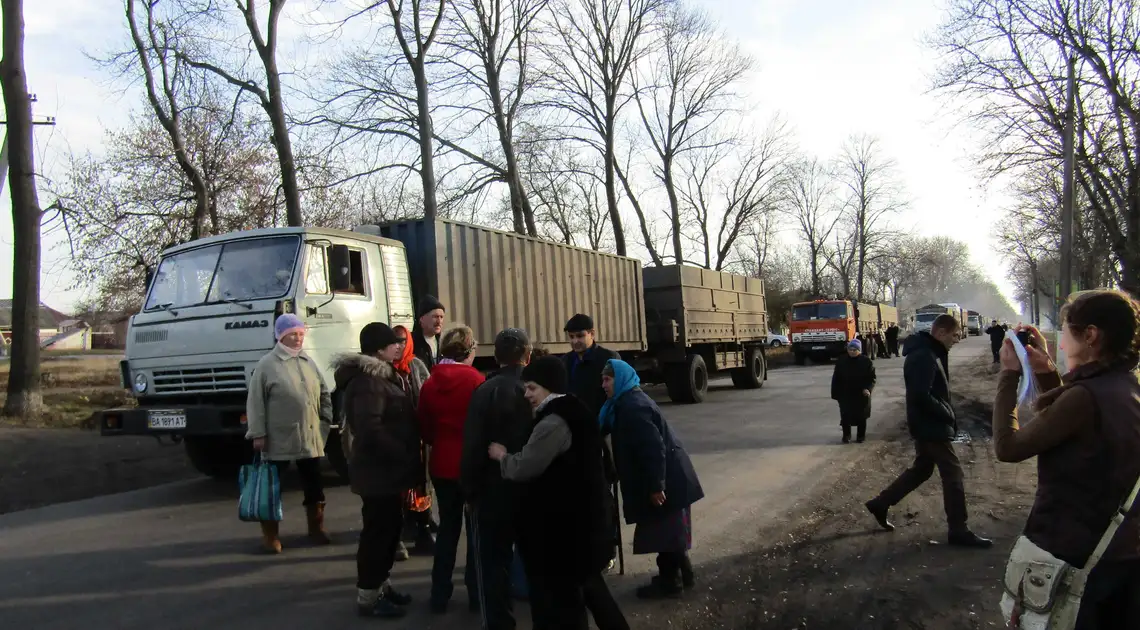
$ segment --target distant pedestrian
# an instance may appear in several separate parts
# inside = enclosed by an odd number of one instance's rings
[[[465,427],[470,402],[475,391],[486,379],[472,364],[476,355],[477,344],[472,330],[466,326],[449,329],[443,336],[440,348],[440,360],[422,388],[417,412],[424,441],[430,445],[429,472],[438,502],[439,526],[433,563],[430,608],[436,614],[445,612],[454,589],[453,579],[458,543],[466,521],[467,546],[464,582],[467,587],[469,610],[478,611],[478,587],[476,575],[475,544],[472,535],[472,524],[465,517],[464,500],[459,481]]]
[[[620,480],[626,522],[636,525],[633,543],[634,554],[656,553],[659,572],[648,584],[637,589],[637,597],[645,599],[675,598],[694,584],[693,568],[687,552],[691,547],[691,505],[702,498],[704,494],[690,458],[653,400],[640,389],[637,373],[628,363],[617,359],[609,361],[603,372],[603,386],[609,397],[600,414],[599,420],[602,427],[612,430],[614,458]]]
[[[325,497],[320,465],[332,417],[331,397],[320,370],[303,349],[306,332],[304,323],[294,314],[282,314],[275,322],[276,346],[258,362],[249,384],[246,404],[247,438],[252,441],[252,446],[282,472],[294,461],[302,483],[309,538],[319,544],[329,544],[330,540],[324,528]],[[275,521],[260,522],[264,548],[271,553],[280,553],[279,523]]]
[[[839,403],[843,443],[850,443],[852,426],[857,429],[856,440],[860,444],[865,441],[867,421],[870,416],[872,392],[876,383],[875,365],[862,353],[861,344],[857,339],[847,344],[847,352],[837,360],[831,384],[831,398]]]
[[[392,328],[401,346],[400,356],[393,362],[393,366],[413,404],[413,408],[418,408],[420,393],[423,385],[429,376],[429,371],[424,361],[415,355],[413,343],[409,343],[409,331],[401,324]],[[433,555],[435,550],[435,532],[437,528],[430,505],[425,509],[419,511],[408,509],[405,516],[405,537],[413,542],[416,553],[420,555]],[[426,498],[431,496],[431,490],[426,484],[427,477],[425,472],[425,486],[415,489],[418,497]],[[397,554],[397,560],[402,561],[408,559],[408,552],[402,539]],[[427,457],[426,447],[421,447],[422,460],[426,471]]]
[[[445,311],[444,305],[433,295],[424,295],[417,306],[416,312],[417,322],[413,336],[413,343],[414,353],[426,366],[429,371],[433,370],[440,357],[440,336],[443,330]]]
[[[986,548],[992,546],[992,541],[978,536],[967,527],[967,513],[962,466],[954,450],[953,441],[957,436],[958,427],[950,396],[948,358],[949,350],[960,341],[960,323],[948,314],[936,317],[929,333],[923,331],[909,337],[903,352],[905,358],[904,369],[907,421],[910,433],[915,441],[916,457],[912,466],[875,498],[865,505],[883,529],[890,531],[895,527],[888,521],[888,511],[930,478],[937,467],[942,481],[944,506],[949,526],[948,543],[955,546]]]
[[[391,618],[404,616],[412,597],[394,590],[389,581],[401,535],[406,492],[423,482],[424,473],[420,453],[420,433],[411,398],[393,365],[402,354],[403,346],[394,331],[384,324],[376,322],[364,326],[359,335],[361,354],[336,356],[333,364],[337,389],[342,392],[345,418],[353,434],[353,446],[349,461],[349,476],[352,491],[362,498],[362,524],[357,553],[357,608],[361,616]]]
[[[886,331],[886,337],[887,353],[888,357],[892,356],[897,357],[899,356],[899,341],[901,330],[898,324],[891,324]]]
[[[1035,327],[1020,328],[1029,334],[1028,361],[1043,392],[1036,402],[1033,421],[1019,426],[1017,414],[1018,385],[1022,368],[1012,343],[1006,343],[1001,352],[1001,372],[993,417],[994,451],[1001,462],[1019,462],[1036,457],[1038,488],[1023,531],[1032,544],[1071,566],[1070,572],[1089,570],[1075,628],[1081,630],[1140,628],[1140,506],[1130,509],[1094,567],[1091,556],[1106,533],[1112,519],[1136,485],[1140,470],[1140,386],[1136,371],[1140,358],[1140,303],[1121,291],[1097,290],[1075,294],[1061,310],[1061,345],[1069,372],[1062,377],[1050,359],[1045,339]]]
[[[519,452],[527,442],[533,423],[532,409],[526,398],[521,374],[530,359],[531,344],[525,330],[509,328],[498,333],[495,339],[495,357],[501,368],[475,391],[468,408],[460,470],[461,485],[471,510],[476,550],[476,563],[483,630],[512,630],[515,626],[510,589],[510,577],[515,539],[515,526],[520,505],[519,484],[503,478],[500,466],[488,458],[488,449],[492,443],[502,444],[509,452]]]
[[[993,319],[991,324],[985,331],[990,340],[993,363],[997,365],[1000,361],[1000,353],[1006,334],[1008,327],[999,323],[997,319]]]
[[[534,629],[560,628],[585,630],[588,626],[586,599],[593,599],[592,611],[599,630],[628,630],[629,626],[605,583],[602,573],[610,559],[614,543],[613,500],[604,470],[602,440],[596,417],[574,394],[568,394],[567,372],[559,357],[546,357],[530,363],[521,373],[526,385],[526,397],[535,410],[536,421],[527,443],[519,452],[510,453],[502,444],[492,443],[487,453],[500,464],[503,478],[522,484],[521,493],[524,508],[518,512],[518,545],[526,570]]]

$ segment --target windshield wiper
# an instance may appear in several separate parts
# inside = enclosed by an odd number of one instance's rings
[[[153,308],[162,311],[166,311],[175,317],[178,317],[178,312],[172,308],[173,302],[169,302],[167,303],[160,304]]]
[[[236,305],[241,306],[249,310],[253,310],[254,306],[246,301],[242,301],[237,298],[231,298],[222,300],[227,303]]]

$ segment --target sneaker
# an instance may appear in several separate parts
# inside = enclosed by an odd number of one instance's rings
[[[888,519],[888,508],[882,506],[876,503],[872,500],[865,503],[866,508],[876,520],[880,527],[886,531],[894,531],[895,527]]]
[[[358,606],[358,614],[363,617],[386,618],[391,619],[402,618],[407,614],[407,610],[403,607],[396,604],[386,596],[382,596],[370,607]]]
[[[948,533],[948,544],[952,546],[980,549],[987,549],[993,546],[992,540],[981,537],[969,530]]]
[[[387,584],[381,588],[381,597],[390,601],[394,604],[400,606],[407,606],[411,604],[413,600],[412,596],[395,590],[390,584]]]
[[[407,561],[409,558],[409,553],[406,547],[402,541],[398,545],[398,547],[395,556],[395,561],[400,562]]]

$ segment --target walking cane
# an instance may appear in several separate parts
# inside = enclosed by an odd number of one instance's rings
[[[615,481],[612,487],[614,496],[615,520],[614,524],[616,529],[618,547],[619,575],[624,576],[624,547],[622,539],[620,509],[619,484]]]

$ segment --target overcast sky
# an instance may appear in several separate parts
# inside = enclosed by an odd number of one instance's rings
[[[982,190],[970,160],[975,143],[940,107],[940,99],[928,93],[930,72],[937,61],[921,40],[940,20],[941,0],[691,0],[705,9],[758,60],[758,68],[748,86],[758,122],[779,111],[792,124],[800,148],[824,158],[834,155],[852,133],[868,133],[880,138],[883,151],[896,159],[912,206],[896,219],[900,227],[924,235],[946,235],[969,243],[973,260],[1008,294],[1011,290],[1006,269],[995,250],[988,228],[1004,204],[1000,190]],[[28,74],[30,90],[40,97],[34,112],[57,117],[57,126],[36,128],[39,166],[49,176],[64,163],[62,157],[70,150],[100,152],[104,129],[120,127],[140,99],[109,84],[83,53],[101,51],[120,41],[123,30],[122,3],[117,0],[39,0],[26,4]],[[56,308],[67,311],[82,294],[74,290],[63,235],[57,230],[44,235],[43,301]],[[12,229],[8,190],[0,196],[0,297],[10,296],[12,276]],[[51,202],[41,193],[41,203]]]

